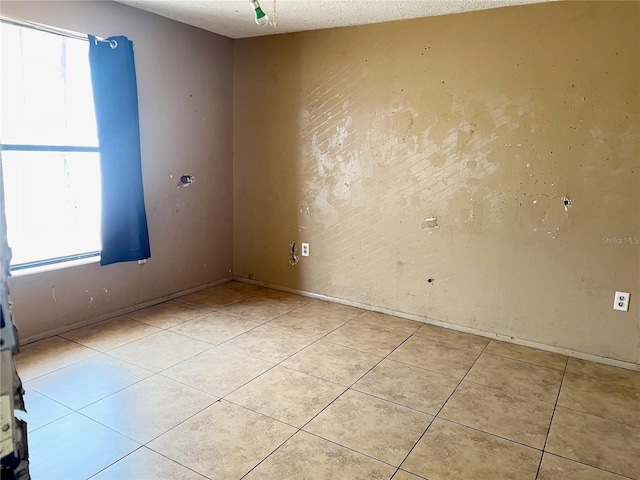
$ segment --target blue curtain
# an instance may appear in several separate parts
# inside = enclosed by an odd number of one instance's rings
[[[110,42],[99,41],[89,34],[90,51],[89,56],[100,149],[102,184],[102,242],[101,265],[145,259],[151,257],[143,190],[140,145],[137,86],[132,42],[123,36],[110,37]]]

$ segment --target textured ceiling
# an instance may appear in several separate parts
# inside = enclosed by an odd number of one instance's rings
[[[327,28],[374,23],[429,16],[433,16],[507,6],[541,2],[546,0],[277,0],[277,29],[271,25],[259,26],[253,21],[253,12],[249,0],[116,0],[122,3],[232,38],[240,38]],[[261,6],[265,13],[271,18],[273,9],[273,0],[260,0]]]

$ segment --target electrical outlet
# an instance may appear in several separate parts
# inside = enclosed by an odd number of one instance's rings
[[[307,257],[305,256],[309,256],[309,243],[302,243],[301,246],[301,255]]]
[[[613,307],[614,310],[624,311],[628,311],[629,307],[630,293],[615,291],[615,297]]]

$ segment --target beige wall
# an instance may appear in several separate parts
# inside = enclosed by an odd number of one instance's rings
[[[640,155],[639,136],[640,3],[634,2],[573,2],[544,4],[384,24],[239,40],[234,43],[234,273],[239,277],[322,294],[527,341],[633,363],[640,363]],[[311,256],[289,265],[289,243],[310,242]],[[630,312],[612,311],[614,290],[632,292]],[[438,228],[421,228],[424,218],[438,216]],[[613,243],[624,237],[634,243]],[[565,212],[564,196],[572,201]]]
[[[133,263],[101,267],[95,264],[10,279],[14,316],[22,339],[63,328],[67,325],[108,315],[121,309],[232,276],[232,40],[112,2],[10,2],[2,1],[2,14],[100,36],[125,35],[133,41],[137,69],[141,130],[143,175],[152,257],[144,267]],[[176,188],[179,175],[194,174],[197,182],[187,188]]]

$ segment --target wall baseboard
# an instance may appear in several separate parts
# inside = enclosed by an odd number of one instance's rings
[[[79,328],[87,326],[115,317],[125,315],[134,311],[161,303],[208,288],[226,283],[234,280],[240,282],[300,295],[311,298],[382,313],[441,327],[507,342],[603,364],[632,370],[640,371],[640,364],[633,363],[539,343],[496,333],[489,332],[453,324],[426,317],[372,305],[342,299],[326,295],[281,286],[268,283],[240,277],[229,277],[192,288],[184,290],[103,315],[71,324],[21,339],[20,345],[25,345]]]
[[[134,311],[161,303],[208,288],[232,281],[232,277],[226,278],[188,289],[128,307],[103,315],[64,326],[24,338],[20,340],[20,345],[23,346],[37,341],[100,322],[115,317],[125,315]]]
[[[511,343],[594,362],[640,372],[640,364],[628,362],[563,348],[539,343],[496,333],[489,332],[453,324],[426,317],[362,303],[342,299],[330,296],[276,285],[240,277],[234,277],[235,281],[251,284],[317,299],[371,311],[378,312],[441,327]]]

